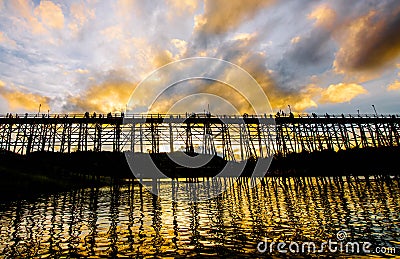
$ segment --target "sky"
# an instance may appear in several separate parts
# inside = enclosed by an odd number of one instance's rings
[[[267,96],[274,112],[281,110],[288,111],[288,104],[294,112],[307,113],[373,113],[373,104],[379,113],[400,113],[400,3],[395,0],[337,0],[333,1],[233,0],[161,0],[157,1],[137,0],[77,0],[64,1],[0,0],[0,113],[38,112],[38,108],[52,113],[115,112],[124,110],[134,89],[155,70],[171,62],[194,57],[208,57],[222,59],[240,67],[246,71],[256,80]],[[177,111],[206,108],[206,103],[211,103],[211,112],[216,113],[232,112],[232,106],[240,113],[248,111],[248,105],[242,101],[243,96],[234,93],[221,83],[205,81],[201,82],[176,84],[159,100],[157,113],[172,107]],[[227,105],[218,105],[219,99],[227,99]],[[177,101],[181,103],[181,110],[175,108]],[[133,96],[140,100],[147,96]],[[149,84],[149,93],[155,89]]]

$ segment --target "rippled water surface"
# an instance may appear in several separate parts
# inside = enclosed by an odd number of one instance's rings
[[[344,230],[349,241],[371,242],[374,247],[396,247],[399,254],[400,247],[400,194],[398,180],[360,180],[341,178],[286,178],[252,179],[242,178],[240,179],[214,179],[210,184],[233,186],[218,196],[206,201],[195,202],[189,201],[174,201],[170,183],[159,183],[156,187],[162,195],[156,196],[137,183],[130,183],[90,189],[85,189],[45,196],[32,200],[15,202],[0,206],[1,235],[0,240],[0,254],[6,257],[55,257],[59,256],[80,257],[137,257],[237,256],[257,256],[284,255],[276,251],[261,253],[257,250],[257,244],[261,241],[268,240],[272,241],[323,242],[329,239],[337,241],[337,231]],[[196,195],[187,189],[187,195]],[[346,255],[339,252],[335,255]]]

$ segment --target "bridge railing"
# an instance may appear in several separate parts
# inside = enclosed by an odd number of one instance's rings
[[[202,113],[195,113],[167,114],[163,113],[151,114],[136,114],[119,112],[113,113],[92,113],[86,112],[88,113],[14,113],[0,114],[0,118],[110,118],[108,117],[117,118],[141,118],[145,119],[150,118],[219,118],[223,119],[228,118],[242,118],[246,117],[251,118],[284,118],[292,116],[295,118],[362,118],[392,118],[394,117],[399,118],[400,114],[366,114],[368,113],[360,114],[320,114],[298,113],[291,115],[290,113],[264,114],[260,115],[248,114],[238,115],[240,114],[233,115]]]

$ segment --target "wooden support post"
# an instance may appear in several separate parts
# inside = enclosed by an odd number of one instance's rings
[[[52,136],[51,151],[54,152],[55,150],[56,140],[57,128],[57,124],[52,124],[52,130],[53,128]]]
[[[173,132],[173,128],[171,123],[169,123],[169,141],[170,151],[171,153],[174,152],[174,144],[173,140],[174,142]]]
[[[98,123],[97,125],[96,123],[96,131],[95,135],[97,136],[96,139],[97,137],[96,151],[100,152],[101,150],[102,152],[102,124]]]
[[[139,125],[139,130],[140,146],[140,152],[143,153],[143,125],[141,122]]]
[[[350,123],[350,126],[352,131],[353,137],[353,141],[354,141],[357,148],[359,147],[359,144],[357,139],[357,135],[355,131],[354,125],[351,121]]]
[[[82,142],[81,144],[82,138],[82,122],[80,122],[79,125],[78,141],[78,151],[81,151],[81,146]]]
[[[23,125],[19,124],[18,123],[17,130],[17,134],[15,139],[13,152],[16,153],[17,149],[16,149],[19,143],[20,139],[21,131],[21,126]]]
[[[134,122],[132,122],[131,130],[130,147],[130,151],[134,153],[135,151],[135,140],[136,142],[135,136],[136,138],[135,133],[135,128],[136,126]]]
[[[71,149],[72,135],[72,123],[70,123],[68,124],[67,133],[67,147],[68,153],[71,153]]]
[[[191,126],[189,122],[187,122],[186,125],[186,134],[185,149],[187,153],[194,153],[194,149],[193,145],[192,138]]]
[[[84,150],[87,151],[88,151],[88,123],[85,123],[84,126]]]
[[[13,125],[14,124],[10,123],[8,125],[7,135],[6,144],[6,149],[7,151],[11,151],[11,147],[12,133]]]
[[[259,157],[262,157],[260,158],[264,157],[263,150],[261,135],[260,126],[261,125],[257,124],[257,134],[258,138],[259,152]]]
[[[244,155],[243,144],[244,144],[243,137],[242,127],[244,127],[241,123],[239,126],[239,141],[240,149],[241,161],[244,161],[245,157],[244,159]]]

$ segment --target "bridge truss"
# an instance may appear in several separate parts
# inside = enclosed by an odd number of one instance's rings
[[[265,157],[277,154],[286,155],[293,152],[298,153],[304,151],[311,152],[321,150],[342,150],[357,147],[363,148],[367,147],[400,146],[400,118],[394,115],[334,116],[335,115],[313,116],[305,115],[276,117],[271,115],[257,116],[237,116],[201,114],[193,114],[187,115],[181,114],[167,115],[163,114],[135,115],[90,115],[86,114],[64,115],[57,115],[41,114],[31,115],[0,116],[0,149],[22,154],[27,154],[37,151],[63,152],[68,153],[78,151],[113,151],[118,152],[127,151],[152,153],[182,151],[209,154],[216,154],[228,160],[242,160],[252,157]]]

